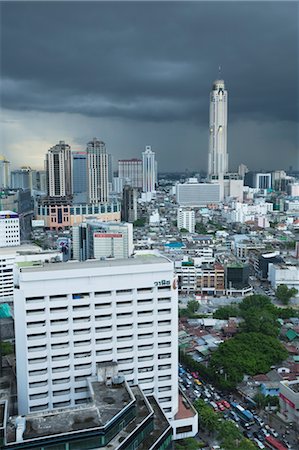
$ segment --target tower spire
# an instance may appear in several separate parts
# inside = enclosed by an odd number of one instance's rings
[[[218,66],[219,79],[221,79],[221,65]]]

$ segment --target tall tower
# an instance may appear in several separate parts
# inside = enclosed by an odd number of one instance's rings
[[[146,146],[146,148],[144,152],[142,152],[143,170],[143,192],[147,194],[150,194],[155,193],[156,176],[157,168],[155,158],[155,154],[156,153],[151,150],[151,146]]]
[[[48,195],[51,197],[66,197],[72,195],[71,168],[71,147],[63,141],[59,141],[61,142],[48,150],[48,154],[46,156],[47,178],[48,182]]]
[[[87,144],[87,161],[88,183],[88,191],[89,203],[108,203],[109,191],[108,179],[109,169],[109,157],[106,150],[106,146],[104,142],[96,138],[92,138],[94,139]]]
[[[227,105],[228,95],[225,89],[225,85],[223,80],[216,80],[213,85],[213,88],[210,94],[210,116],[209,125],[210,129],[209,146],[208,175],[210,179],[221,179],[228,171],[227,135]]]

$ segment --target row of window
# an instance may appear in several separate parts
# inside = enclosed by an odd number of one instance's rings
[[[109,291],[104,291],[94,292],[94,297],[97,298],[111,296],[115,294],[116,296],[127,295],[133,295],[135,289],[125,289],[127,290],[121,289],[123,290]],[[77,299],[92,298],[92,294],[88,292],[74,293],[72,295],[72,299]],[[67,300],[69,295],[63,294],[59,294],[57,295],[50,295],[49,297],[50,301],[61,300]],[[34,303],[46,300],[42,295],[37,297],[26,297],[26,303]],[[150,287],[146,288],[137,288],[136,292],[140,294],[151,293],[155,290],[153,289],[155,288]],[[169,291],[171,290],[170,286],[158,286],[157,289],[159,291]],[[138,299],[139,301],[146,300],[148,299]],[[147,300],[152,300],[151,298]]]
[[[42,309],[28,310],[26,313],[27,317],[38,315],[42,315],[46,313],[45,308],[40,308]],[[137,311],[137,315],[138,317],[155,315],[153,310],[145,310],[143,311]],[[50,313],[69,313],[68,308],[64,307],[65,308],[54,308],[50,309]],[[117,313],[116,316],[118,318],[129,317],[133,317],[133,311],[122,313]],[[169,314],[171,313],[171,309],[158,309],[157,312],[158,315]],[[95,316],[95,320],[101,320],[101,318],[110,319],[112,318],[112,314],[107,314],[99,316]],[[94,308],[96,309],[103,309],[107,308],[111,309],[111,303],[107,304],[104,304],[100,306]],[[87,311],[91,308],[87,305],[82,307],[80,306],[78,310],[80,312]],[[55,322],[55,320],[51,320],[51,324]],[[75,307],[73,307],[73,311],[76,311]],[[76,321],[76,317],[72,320]],[[59,320],[65,320],[64,318]]]

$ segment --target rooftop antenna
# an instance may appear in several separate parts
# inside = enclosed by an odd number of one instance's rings
[[[219,79],[221,79],[221,65],[219,65],[218,69],[219,75]]]

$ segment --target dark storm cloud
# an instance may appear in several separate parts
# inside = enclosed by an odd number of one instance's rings
[[[89,116],[128,118],[143,121],[169,121],[174,120],[195,121],[204,125],[208,122],[208,95],[212,82],[218,75],[218,65],[222,64],[224,77],[229,91],[230,113],[231,120],[284,120],[293,122],[297,121],[298,57],[298,45],[297,4],[293,2],[181,2],[131,2],[61,2],[2,2],[2,45],[1,75],[3,80],[2,106],[8,109],[79,113]]]

